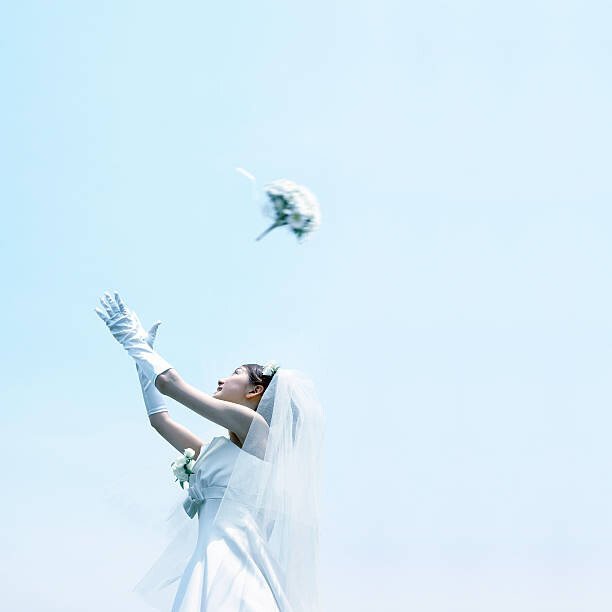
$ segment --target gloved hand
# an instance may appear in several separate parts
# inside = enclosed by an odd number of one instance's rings
[[[154,383],[148,380],[141,371],[140,365],[136,362],[136,367],[140,381],[142,393],[148,416],[160,412],[168,410],[165,404],[164,396],[159,392]],[[147,342],[152,349],[157,333],[161,321],[157,321],[150,329],[147,335]]]
[[[156,376],[173,367],[153,350],[147,341],[147,334],[135,312],[129,310],[117,292],[112,296],[106,291],[103,298],[99,298],[104,310],[95,307],[96,312],[105,323],[115,338],[138,364],[143,375],[146,379],[154,384]]]

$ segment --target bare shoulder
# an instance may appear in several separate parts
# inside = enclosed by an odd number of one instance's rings
[[[268,424],[264,418],[255,410],[247,406],[229,401],[210,397],[218,413],[224,416],[221,423],[231,431],[234,431],[242,444],[249,430],[254,422],[260,427],[268,429]]]

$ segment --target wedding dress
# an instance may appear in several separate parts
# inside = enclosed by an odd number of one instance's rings
[[[320,608],[318,578],[319,502],[325,417],[312,380],[302,372],[268,363],[264,368],[271,378],[258,404],[241,447],[220,435],[202,447],[189,478],[189,490],[182,507],[190,518],[182,525],[160,557],[135,588],[151,605],[166,612],[168,607],[162,600],[173,593],[167,587],[179,580],[170,612],[317,612]],[[117,292],[112,296],[107,292],[96,310],[115,338],[136,361],[148,415],[167,410],[148,395],[146,385],[155,392],[155,377],[173,367],[153,349],[155,325],[147,334],[135,313],[129,310]],[[193,525],[197,528],[197,539],[189,537]]]
[[[177,507],[170,523],[175,529],[173,540],[135,589],[152,605],[163,612],[317,612],[321,609],[318,584],[319,499],[324,416],[311,380],[298,371],[279,368],[263,395],[241,448],[225,436],[218,436],[203,445],[190,475],[186,498]]]
[[[198,521],[198,534],[193,553],[179,581],[171,612],[219,612],[225,610],[233,612],[287,612],[291,610],[282,586],[282,571],[267,552],[265,540],[247,506],[233,500],[234,522],[213,523],[240,448],[227,437],[219,436],[212,439],[201,451],[193,468],[194,472],[189,479],[188,495],[183,503],[184,511]]]

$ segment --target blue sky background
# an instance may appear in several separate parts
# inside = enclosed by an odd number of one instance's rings
[[[130,591],[164,545],[158,522],[184,494],[173,484],[169,464],[177,453],[149,427],[134,366],[94,313],[99,294],[117,288],[147,326],[162,319],[156,347],[189,382],[209,392],[240,363],[273,359],[313,376],[327,414],[322,570],[326,610],[417,610],[424,612],[604,611],[612,606],[611,390],[612,355],[611,62],[610,8],[604,2],[313,2],[306,3],[12,2],[0,7],[2,262],[2,449],[5,495],[0,510],[2,609],[56,612],[144,612],[149,609]],[[310,187],[322,204],[322,229],[301,246],[283,229],[254,242],[267,223],[236,165],[255,173],[260,184],[285,176]],[[227,433],[171,400],[170,414],[205,438]]]

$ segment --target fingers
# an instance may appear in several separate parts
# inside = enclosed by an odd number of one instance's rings
[[[93,309],[106,324],[110,328],[117,331],[120,326],[128,327],[140,338],[147,341],[151,347],[156,335],[161,321],[156,322],[152,327],[148,335],[135,312],[129,309],[117,291],[111,292],[105,291],[103,295],[99,300],[102,307]]]
[[[115,300],[122,314],[126,314],[128,313],[128,309],[127,307],[120,296],[118,292],[114,292],[115,298]]]
[[[99,298],[100,303],[106,312],[108,317],[112,319],[113,313],[112,306],[106,300],[104,295],[102,298]]]
[[[95,309],[105,322],[118,316],[128,314],[127,308],[116,291],[114,298],[109,291],[105,291],[103,295],[99,300],[106,314],[104,319],[102,316],[104,314],[99,308]]]
[[[105,323],[107,322],[109,318],[106,312],[103,312],[100,308],[96,307],[94,310]]]
[[[158,321],[154,323],[154,324],[150,329],[148,333],[147,340],[148,344],[152,347],[154,342],[155,341],[159,326],[161,325],[161,321]]]
[[[114,316],[116,316],[120,314],[124,314],[121,309],[116,299],[110,292],[105,292],[105,296],[106,300],[110,305]],[[115,296],[119,294],[115,292]]]

